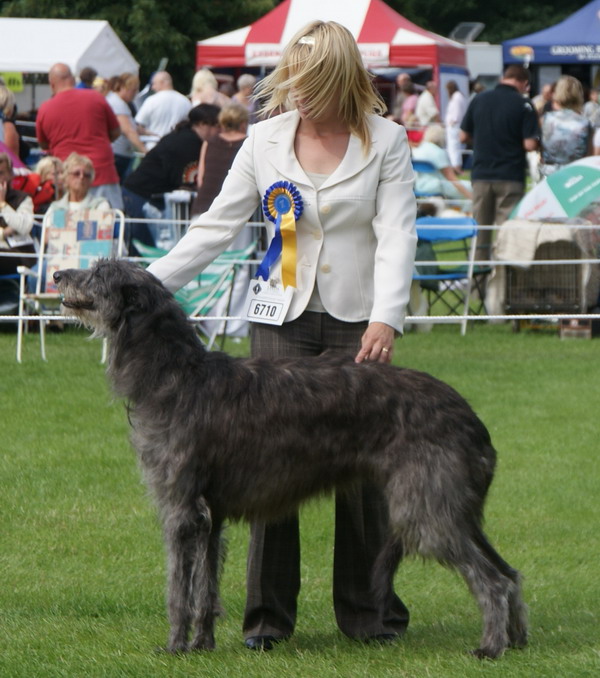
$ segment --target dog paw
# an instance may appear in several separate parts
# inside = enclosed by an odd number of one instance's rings
[[[510,643],[510,647],[513,649],[524,649],[528,644],[528,638],[526,634],[511,638]]]
[[[173,646],[170,645],[166,646],[159,646],[155,648],[155,653],[158,654],[163,654],[161,655],[167,654],[175,656],[179,655],[183,655],[187,653],[188,649],[186,645],[180,646]]]
[[[201,636],[193,640],[189,647],[190,651],[211,651],[215,649],[216,645],[214,637],[210,636]]]
[[[490,648],[478,648],[471,651],[470,654],[477,658],[481,660],[488,659],[495,659],[499,657],[503,654],[503,649],[498,650],[494,650]]]

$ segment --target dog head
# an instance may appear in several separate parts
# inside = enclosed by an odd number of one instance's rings
[[[166,300],[173,298],[157,279],[138,265],[128,261],[101,259],[91,269],[68,269],[56,271],[53,276],[58,290],[62,296],[62,308],[65,314],[74,316],[84,325],[92,329],[95,336],[105,337],[115,332],[127,318],[155,310]]]

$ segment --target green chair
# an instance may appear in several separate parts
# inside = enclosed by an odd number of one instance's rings
[[[243,249],[225,251],[203,270],[201,274],[174,294],[175,298],[186,313],[192,319],[202,319],[206,320],[210,319],[210,315],[218,301],[225,297],[227,301],[223,323],[213,323],[214,327],[209,330],[206,324],[201,320],[196,325],[199,334],[209,350],[212,348],[218,335],[222,336],[221,349],[224,343],[232,293],[236,275],[240,267],[249,263],[256,249],[256,242],[253,242]],[[144,259],[154,260],[163,256],[168,252],[162,249],[146,245],[134,239],[133,244]]]

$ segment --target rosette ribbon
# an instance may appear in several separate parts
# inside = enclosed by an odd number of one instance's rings
[[[263,210],[266,217],[275,224],[275,234],[270,244],[267,252],[257,271],[257,276],[268,280],[271,266],[277,261],[280,255],[282,260],[282,281],[284,289],[289,286],[296,287],[296,267],[297,257],[296,234],[296,222],[303,213],[303,204],[301,196],[296,186],[290,182],[281,181],[273,184],[267,189],[263,198]]]

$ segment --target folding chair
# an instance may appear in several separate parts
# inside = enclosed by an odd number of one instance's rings
[[[22,350],[23,336],[30,312],[39,319],[40,346],[42,359],[46,361],[45,336],[46,326],[50,319],[59,313],[61,298],[53,279],[54,271],[66,268],[90,268],[96,260],[102,257],[124,256],[124,214],[119,210],[85,210],[69,211],[60,209],[48,213],[44,219],[36,268],[21,266],[17,269],[20,276],[19,295],[19,314],[17,338],[17,361],[22,362]],[[28,291],[28,278],[35,281],[34,291]],[[106,344],[104,341],[102,358],[103,362],[106,355]],[[115,230],[118,226],[118,238],[114,240]]]
[[[227,298],[225,316],[229,314],[231,300],[236,274],[240,267],[250,260],[256,249],[256,241],[239,250],[229,250],[225,251],[207,267],[192,281],[174,294],[177,301],[190,318],[198,318],[210,315],[216,305],[223,297]],[[210,330],[201,322],[196,325],[197,329],[208,349],[211,349],[218,335],[222,335],[221,349],[226,335],[227,317],[220,323],[214,323],[214,327]],[[133,244],[141,256],[153,260],[166,254],[165,250],[149,246],[134,240]]]
[[[468,317],[470,313],[471,294],[474,289],[479,296],[478,314],[483,308],[483,278],[491,272],[490,267],[476,266],[477,228],[475,220],[469,217],[456,217],[446,218],[424,217],[417,220],[417,231],[419,242],[432,245],[435,260],[428,262],[419,261],[412,279],[419,282],[427,298],[428,315],[431,315],[432,307],[436,303],[442,307],[446,315],[461,315],[460,323],[462,336],[466,333]]]
[[[437,174],[437,169],[430,161],[411,159],[412,165],[414,172],[422,174]],[[429,192],[419,191],[415,189],[414,193],[417,198],[440,196],[442,192]]]
[[[19,274],[5,274],[0,276],[0,315],[10,315],[18,309],[19,289]]]

